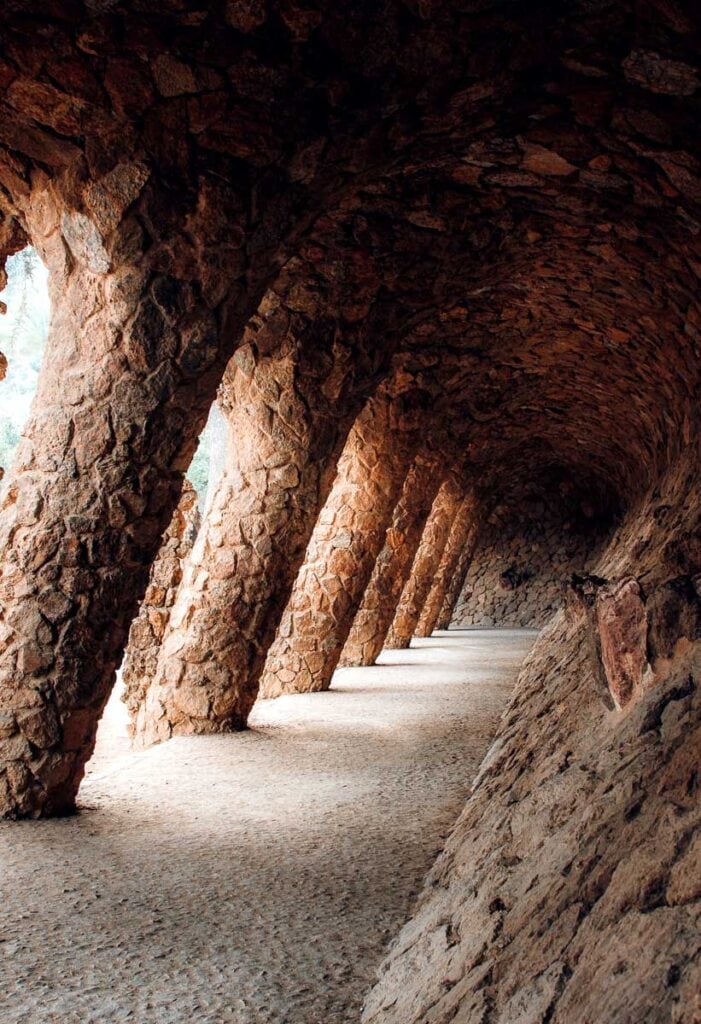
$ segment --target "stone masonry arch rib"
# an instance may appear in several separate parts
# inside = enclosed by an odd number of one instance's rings
[[[492,4],[474,12],[450,4],[415,7],[387,2],[380,12],[361,5],[321,5],[315,15],[270,6],[244,17],[230,5],[203,12],[162,4],[137,13],[117,3],[107,13],[7,4],[3,16],[0,205],[33,239],[51,268],[55,313],[47,372],[3,517],[3,670],[5,811],[16,815],[69,810],[153,555],[178,499],[181,475],[227,362],[280,269],[303,265],[289,294],[298,302],[308,264],[327,267],[336,286],[353,292],[363,265],[379,278],[374,373],[395,353],[416,387],[440,397],[451,422],[462,420],[474,478],[527,440],[623,493],[652,478],[692,432],[696,376],[699,176],[694,22],[681,5],[634,15],[628,4],[578,5],[556,13],[548,4]],[[39,529],[48,538],[37,558],[29,554]],[[51,393],[60,376],[62,404]]]
[[[445,605],[467,563],[449,542],[456,511],[475,501],[468,534],[532,480],[616,526],[596,564],[573,578],[566,604],[536,644],[464,813],[365,1006],[367,1024],[414,1024],[431,1019],[470,1021],[685,1020],[699,989],[697,925],[699,643],[699,344],[701,340],[701,50],[697,7],[687,0],[422,2],[216,3],[93,4],[7,0],[0,14],[0,261],[30,240],[49,267],[54,316],[37,398],[0,507],[0,811],[10,817],[69,813],[155,556],[181,496],[182,478],[218,387],[232,434],[224,473],[183,579],[136,728],[145,743],[181,731],[225,731],[245,724],[270,647],[272,688],[286,688],[290,663],[308,690],[327,687],[338,658],[373,660],[382,623],[366,619],[378,595],[398,606],[392,637],[401,645],[446,616]],[[407,514],[406,487],[423,459],[436,457],[436,487]],[[316,639],[287,627],[308,612],[293,584],[299,568],[320,626]],[[392,557],[394,530],[417,552],[413,576]],[[429,516],[428,503],[448,491],[451,515]]]

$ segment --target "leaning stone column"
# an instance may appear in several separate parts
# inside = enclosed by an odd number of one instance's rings
[[[319,517],[289,604],[281,623],[277,639],[270,651],[261,690],[261,696],[270,697],[283,693],[316,691],[328,688],[380,550],[411,461],[411,445],[406,435],[395,403],[382,394],[370,401],[356,422],[344,449],[332,491]]]
[[[49,267],[52,313],[49,336],[31,417],[3,488],[0,512],[0,816],[29,817],[72,812],[85,764],[93,749],[98,722],[113,684],[130,626],[146,587],[149,568],[179,499],[183,477],[225,363],[217,321],[225,306],[228,332],[242,330],[242,287],[224,280],[217,295],[203,295],[195,258],[181,232],[174,248],[168,238],[144,237],[143,223],[169,231],[162,217],[163,197],[143,165],[121,163],[101,179],[80,185],[72,178],[70,203],[37,171],[25,212],[30,237]],[[189,211],[194,233],[198,211],[173,208],[178,199],[168,195],[169,208],[180,224]],[[138,200],[139,217],[129,208]]]
[[[438,630],[445,630],[449,628],[457,601],[462,591],[474,554],[478,537],[478,528],[476,524],[475,533],[470,535],[461,553],[451,580],[446,590],[441,609],[434,628]]]
[[[135,716],[134,739],[142,747],[177,735],[225,732],[245,728],[267,653],[293,585],[319,511],[330,489],[340,450],[362,399],[355,390],[346,388],[340,364],[348,354],[339,355],[335,331],[320,323],[319,333],[301,341],[290,327],[290,313],[278,296],[270,293],[228,368],[219,395],[229,433],[223,473],[209,505],[164,637],[155,677]]]
[[[131,625],[122,673],[125,688],[122,699],[126,704],[133,720],[155,675],[161,645],[183,575],[183,566],[193,547],[200,525],[197,493],[187,479],[183,486],[183,493],[170,525],[165,534],[158,554],[151,568],[148,586],[138,615]]]
[[[389,648],[399,649],[409,647],[445,548],[451,527],[462,499],[462,494],[455,477],[451,472],[438,492],[429,517],[407,582],[405,586],[391,626],[383,646]]]
[[[392,621],[404,586],[409,575],[433,501],[441,481],[436,461],[425,455],[418,455],[406,479],[400,499],[394,511],[391,525],[387,531],[386,538],[344,648],[339,664],[343,666],[366,666],[375,664]]]
[[[492,508],[491,504],[482,503],[474,507],[472,519],[473,528],[469,532],[468,538],[461,552],[453,575],[446,590],[441,609],[434,628],[438,630],[447,630],[451,623],[458,600],[463,590],[465,583],[480,537],[480,533],[483,525],[488,518]]]
[[[475,501],[473,495],[467,495],[464,499],[452,526],[444,551],[415,631],[415,636],[428,637],[434,632],[448,587],[455,574],[458,562],[465,549],[472,547],[472,536],[475,532],[473,519],[475,507]]]

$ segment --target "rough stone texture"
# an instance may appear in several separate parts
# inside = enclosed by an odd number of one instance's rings
[[[436,627],[449,586],[455,576],[461,555],[474,548],[477,530],[477,525],[474,518],[476,501],[473,495],[466,495],[456,514],[440,561],[435,576],[415,630],[415,635],[426,637],[431,635]]]
[[[368,666],[374,664],[381,651],[419,545],[441,478],[435,458],[422,454],[417,457],[408,474],[386,535],[384,545],[377,559],[369,582],[347,639],[339,662],[339,666]]]
[[[484,507],[478,507],[473,516],[473,529],[461,551],[452,576],[449,581],[436,623],[435,628],[439,630],[448,630],[458,600],[462,592],[473,557],[479,541],[484,519],[487,511]]]
[[[463,500],[463,494],[455,476],[452,471],[441,486],[435,499],[407,580],[403,590],[391,625],[384,642],[385,647],[399,649],[408,647],[414,634],[444,552],[453,523]]]
[[[243,729],[255,700],[265,659],[321,507],[331,487],[340,450],[364,398],[368,374],[377,369],[371,354],[363,364],[360,334],[366,323],[353,327],[377,286],[364,264],[360,271],[369,284],[364,292],[359,278],[353,291],[334,296],[334,312],[323,307],[330,294],[324,282],[307,281],[305,289],[288,267],[247,328],[241,346],[229,365],[218,398],[228,423],[228,443],[223,472],[207,509],[204,525],[187,568],[162,646],[156,674],[135,718],[135,740],[142,746],[178,735]]]
[[[442,420],[464,459],[466,477],[499,503],[524,479],[539,480],[554,467],[592,495],[594,504],[631,506],[694,432],[698,406],[701,147],[699,132],[698,19],[688,0],[650,3],[574,1],[566,5],[500,0],[463,4],[402,0],[338,2],[197,5],[189,0],[143,4],[6,0],[0,15],[0,216],[19,237],[32,240],[50,264],[55,313],[48,371],[1,518],[0,666],[2,814],[33,815],[71,811],[84,763],[160,541],[179,499],[181,480],[217,386],[248,322],[283,272],[293,275],[289,306],[306,302],[320,276],[353,297],[366,270],[374,283],[374,301],[358,303],[365,344],[349,346],[348,373],[359,367],[370,392],[386,371],[424,391],[425,430]],[[685,582],[657,594],[662,622],[685,612]],[[335,313],[333,301],[309,316],[315,325]],[[330,324],[341,346],[349,332],[346,321]]]
[[[155,675],[161,644],[166,631],[183,573],[183,565],[193,548],[201,522],[198,506],[198,494],[186,479],[181,497],[172,520],[163,537],[158,554],[152,565],[146,592],[137,616],[132,623],[122,669],[124,688],[122,698],[128,707],[131,717],[135,716]]]
[[[453,627],[482,626],[507,626],[542,627],[564,603],[566,587],[572,573],[585,571],[596,557],[606,536],[606,523],[587,519],[571,503],[558,500],[557,495],[532,494],[516,508],[501,506],[495,509],[483,526],[479,542],[452,617]]]
[[[0,749],[0,805],[8,815],[70,812],[94,740],[96,727],[124,649],[130,624],[146,586],[149,567],[180,495],[183,471],[189,462],[221,369],[216,316],[228,294],[226,287],[213,302],[205,302],[191,279],[180,277],[165,258],[162,245],[151,244],[147,251],[140,219],[127,209],[138,191],[141,217],[154,216],[162,195],[135,166],[125,174],[131,186],[111,200],[111,220],[99,247],[110,259],[110,270],[102,269],[94,235],[82,234],[78,221],[65,238],[64,197],[45,176],[36,174],[23,210],[33,241],[50,269],[52,317],[44,364],[30,419],[3,492],[0,519],[0,700],[5,723]],[[180,243],[180,258],[187,256],[186,242]]]
[[[71,812],[99,719],[206,413],[245,331],[264,329],[271,292],[308,319],[309,331],[277,327],[261,358],[282,361],[299,336],[302,366],[345,348],[340,371],[367,398],[388,378],[398,392],[421,392],[422,442],[439,428],[453,435],[446,470],[459,454],[465,478],[498,507],[531,480],[551,491],[556,478],[588,494],[595,517],[616,506],[628,516],[598,570],[602,588],[589,613],[547,627],[467,811],[367,1015],[404,1024],[416,1021],[533,1022],[683,1020],[698,1013],[698,737],[698,449],[701,239],[700,39],[696,7],[689,0],[441,3],[437,0],[332,0],[204,5],[185,0],[148,3],[5,0],[0,17],[0,263],[18,239],[32,241],[49,265],[54,313],[45,368],[25,441],[2,492],[0,519],[0,810],[7,816]],[[244,538],[241,576],[226,567],[225,608],[232,592],[244,595],[233,681],[216,679],[218,725],[242,723],[263,654],[303,548],[301,526],[277,560],[283,583],[258,568],[255,534]],[[189,623],[185,651],[205,654],[203,672],[165,641],[176,671],[208,678],[221,639],[219,605],[210,603],[213,646]],[[317,408],[316,401],[287,421],[268,391],[253,402],[255,432],[265,433],[267,401],[291,431]],[[674,466],[684,445],[693,455],[675,483]],[[170,690],[150,724],[170,721]],[[222,499],[203,535],[215,544]],[[200,717],[203,702],[186,711],[187,728]],[[381,456],[393,466],[398,439]],[[647,664],[642,672],[643,604]]]
[[[624,708],[642,687],[644,674],[647,664],[647,616],[640,586],[636,579],[622,579],[612,586],[602,589],[597,597],[596,614],[602,664],[607,682],[617,708]]]
[[[512,701],[460,819],[430,875],[415,914],[395,942],[362,1017],[367,1024],[430,1024],[527,1021],[560,1023],[603,1021],[630,1024],[644,1020],[681,1024],[698,1019],[701,987],[699,797],[699,755],[701,736],[701,652],[698,448],[694,443],[674,469],[623,522],[596,568],[601,580],[611,579],[615,594],[631,593],[630,580],[638,581],[651,631],[666,636],[662,646],[650,650],[645,682],[622,712],[601,699],[596,677],[598,670],[586,635],[591,628],[586,615],[560,612],[543,631],[521,672]],[[664,612],[671,580],[686,611],[671,622]],[[627,662],[629,645],[608,654]],[[682,577],[697,584],[682,589]]]
[[[319,691],[328,688],[380,551],[415,450],[415,441],[412,430],[403,433],[402,405],[382,394],[372,399],[354,425],[338,465],[336,480],[318,519],[290,600],[280,623],[278,635],[269,652],[260,690],[262,697],[273,697],[283,693]]]

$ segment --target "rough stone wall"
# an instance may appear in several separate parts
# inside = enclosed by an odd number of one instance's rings
[[[596,569],[593,586],[606,591],[595,637],[590,618],[577,609],[559,612],[542,633],[523,668],[495,742],[486,757],[462,815],[429,876],[414,916],[393,946],[364,1012],[364,1024],[576,1024],[692,1023],[701,1015],[701,863],[699,779],[701,739],[701,560],[696,446],[681,465],[623,523]],[[632,671],[633,685],[621,708],[613,698],[620,672],[635,667],[642,620],[645,665]],[[629,614],[637,601],[644,615]],[[610,601],[620,602],[612,617]]]
[[[516,511],[501,506],[494,511],[485,525],[450,623],[454,628],[504,626],[541,628],[564,603],[566,583],[571,573],[585,570],[598,555],[605,536],[605,527],[567,514],[566,509],[543,499],[529,502]]]
[[[14,817],[70,812],[151,566],[180,494],[182,478],[227,363],[281,272],[291,276],[279,335],[268,335],[265,357],[295,341],[314,359],[325,336],[329,349],[315,368],[335,385],[345,375],[371,392],[390,367],[427,392],[427,420],[444,417],[466,458],[469,477],[533,475],[554,462],[634,500],[688,430],[698,396],[701,157],[698,127],[699,37],[689,2],[532,4],[522,0],[471,4],[321,0],[314,8],[271,0],[266,4],[50,4],[13,0],[3,6],[0,70],[0,218],[18,221],[50,267],[53,319],[35,412],[0,509],[0,812]],[[285,579],[260,572],[257,594],[246,583],[258,553],[247,539],[240,578],[244,613],[232,612],[242,647],[229,646],[216,690],[239,676],[242,706],[221,708],[221,721],[242,723],[307,527],[269,556]],[[300,337],[283,322],[300,308],[310,321]],[[278,404],[276,389],[265,386],[259,402]],[[214,632],[221,626],[221,609],[210,605]],[[298,416],[279,417],[293,433]]]
[[[133,720],[155,675],[161,643],[168,625],[183,574],[184,561],[192,550],[200,525],[197,493],[190,483],[185,479],[181,498],[172,520],[164,536],[161,547],[151,569],[148,586],[138,615],[131,625],[122,673],[125,688],[123,699],[129,709],[131,721],[130,728],[133,733]]]

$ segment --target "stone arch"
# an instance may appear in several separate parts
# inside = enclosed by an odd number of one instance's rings
[[[167,634],[152,719],[171,731],[171,684],[187,671],[216,682],[204,712],[187,708],[182,728],[209,730],[215,698],[217,728],[243,725],[268,648],[352,423],[388,386],[418,414],[377,517],[357,516],[370,543],[350,546],[360,583],[339,590],[346,613],[333,619],[309,686],[325,687],[390,526],[411,461],[427,439],[450,438],[442,473],[461,467],[453,499],[473,489],[477,523],[504,500],[507,487],[564,467],[600,512],[615,504],[621,519],[593,571],[574,575],[566,608],[550,623],[530,660],[465,812],[364,1012],[367,1022],[407,1024],[431,1016],[568,1020],[573,1014],[646,1017],[652,1007],[678,1020],[696,992],[688,874],[694,854],[699,617],[699,304],[701,157],[698,141],[698,23],[689,3],[490,3],[318,3],[313,11],[293,5],[76,5],[11,3],[3,13],[0,113],[0,258],[31,240],[50,266],[55,316],[34,417],[0,509],[0,806],[4,815],[27,817],[71,812],[100,714],[206,414],[226,373],[236,418],[249,401],[257,442],[233,456],[201,537],[207,560],[193,559],[180,599],[205,593],[204,572],[241,556],[242,575],[223,565],[222,603],[238,613],[222,638],[220,606],[195,609],[182,642]],[[277,488],[240,545],[225,517],[228,498],[265,502],[277,443],[294,448],[299,483]],[[438,550],[450,531],[444,520],[410,589],[443,587]],[[308,380],[300,407],[286,405],[298,377]],[[209,631],[224,648],[220,666],[206,648]],[[643,864],[630,886],[628,864]]]
[[[17,797],[16,813],[35,813],[45,804],[57,813],[71,808],[131,619],[145,585],[148,568],[180,492],[182,472],[188,462],[207,407],[207,386],[216,386],[218,347],[215,315],[188,282],[158,271],[154,248],[144,255],[144,236],[138,215],[126,212],[135,201],[147,206],[157,198],[142,167],[120,165],[119,174],[100,184],[113,203],[99,233],[96,220],[72,209],[58,184],[36,173],[31,192],[20,197],[21,219],[49,269],[53,314],[45,361],[30,423],[7,489],[3,514],[3,699],[12,709],[8,726],[13,754],[5,781],[10,806]],[[94,192],[86,187],[83,203],[101,210]]]

